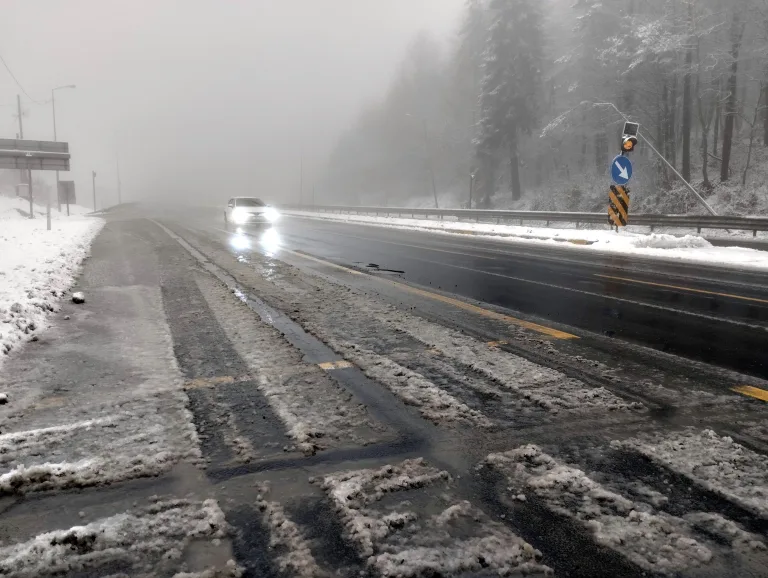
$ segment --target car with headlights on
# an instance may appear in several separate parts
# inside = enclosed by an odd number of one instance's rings
[[[232,226],[239,227],[260,224],[272,224],[279,219],[279,213],[275,208],[270,206],[260,199],[253,197],[237,197],[229,200],[227,207],[224,214],[225,226],[228,228]]]

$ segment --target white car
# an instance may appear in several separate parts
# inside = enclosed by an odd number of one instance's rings
[[[229,200],[224,216],[225,226],[246,226],[252,224],[271,224],[279,219],[279,213],[275,208],[268,205],[260,199],[253,197],[237,197]]]

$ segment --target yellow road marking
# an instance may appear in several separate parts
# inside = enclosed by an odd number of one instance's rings
[[[759,303],[768,304],[768,300],[732,294],[709,291],[687,287],[664,284],[614,276],[595,274],[596,277],[633,283],[651,286],[685,291],[716,296],[731,298]]]
[[[219,376],[221,377],[200,378],[188,381],[184,385],[184,389],[193,389],[210,388],[224,384],[230,384],[235,382],[235,378],[231,376]]]
[[[750,386],[739,386],[732,388],[732,391],[764,401],[768,402],[768,391],[758,388]]]
[[[341,360],[340,361],[336,361],[319,363],[318,366],[325,371],[329,371],[337,369],[345,369],[353,367],[353,364],[347,361]]]
[[[493,348],[497,348],[504,345],[508,345],[508,341],[499,340],[501,341],[491,341],[486,344],[489,347]]]
[[[437,301],[492,319],[541,333],[557,339],[579,339],[578,336],[552,328],[516,318],[490,310],[485,309],[459,300],[391,280],[374,276],[366,275],[381,282],[390,284],[402,290]],[[285,251],[301,257],[348,272],[360,275],[365,274],[355,270],[295,251],[287,250]]]

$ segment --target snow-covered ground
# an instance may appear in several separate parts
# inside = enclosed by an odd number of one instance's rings
[[[85,216],[88,209],[74,205],[70,207],[71,216],[52,210],[52,231],[46,231],[45,208],[35,205],[35,219],[28,219],[29,204],[26,200],[0,196],[0,350],[6,354],[22,343],[35,338],[35,334],[45,328],[48,314],[58,309],[58,303],[71,285],[83,259],[88,253],[91,242],[103,225],[102,219]],[[0,355],[1,364],[5,355]]]
[[[361,215],[319,213],[303,211],[286,211],[290,215],[308,218],[348,222],[403,229],[436,231],[447,234],[468,235],[521,242],[562,246],[581,251],[596,251],[625,254],[631,254],[684,261],[760,269],[768,269],[768,252],[738,247],[715,247],[704,238],[697,235],[678,236],[664,233],[640,233],[624,231],[617,232],[606,230],[535,227],[462,222],[447,220],[434,220]]]

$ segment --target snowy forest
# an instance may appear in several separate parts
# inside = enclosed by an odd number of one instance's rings
[[[768,210],[768,75],[768,0],[468,0],[458,34],[447,45],[423,33],[413,40],[388,92],[361,114],[337,144],[328,164],[321,202],[374,205],[604,211],[610,179],[608,170],[612,158],[619,153],[624,116],[640,124],[641,134],[722,214],[765,214]],[[631,156],[636,172],[631,184],[633,209],[649,213],[701,212],[702,208],[675,175],[643,141]]]

